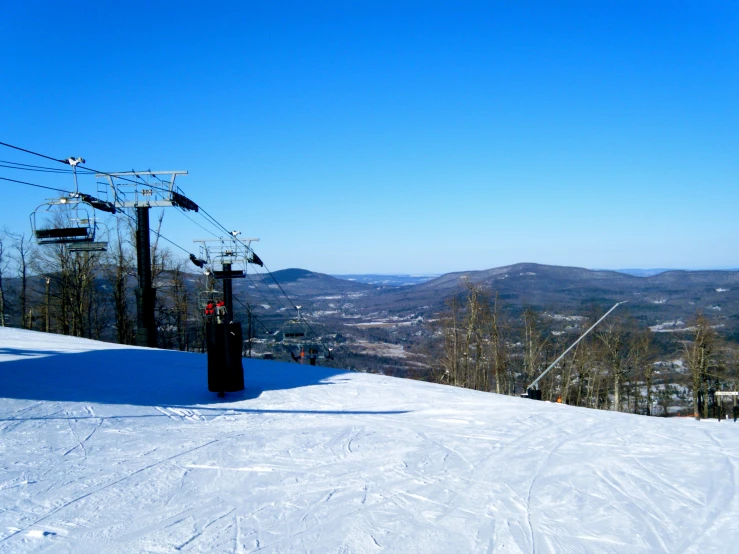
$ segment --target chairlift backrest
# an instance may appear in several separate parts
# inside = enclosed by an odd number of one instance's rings
[[[77,198],[63,197],[40,205],[31,215],[31,224],[33,233],[39,245],[50,244],[69,244],[94,241],[96,226],[95,222],[86,206]]]
[[[222,295],[221,293],[213,290],[207,290],[205,291],[201,291],[198,295],[198,305],[200,310],[204,310],[208,305],[210,303],[215,305],[217,301]]]
[[[305,338],[307,334],[307,329],[305,324],[299,321],[292,320],[284,324],[282,330],[282,337],[285,342],[302,342]]]
[[[235,250],[225,250],[224,252],[213,257],[211,266],[212,274],[215,279],[237,279],[246,277],[246,268],[244,259],[237,256]]]

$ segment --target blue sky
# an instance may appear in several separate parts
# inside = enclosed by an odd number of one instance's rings
[[[597,268],[654,267],[699,268],[737,267],[739,188],[739,4],[732,2],[602,1],[571,2],[239,2],[208,5],[201,2],[81,2],[70,8],[51,2],[17,2],[5,7],[0,27],[3,84],[0,88],[0,140],[56,157],[83,156],[91,167],[104,170],[188,169],[180,184],[186,193],[226,225],[262,240],[254,248],[272,270],[295,266],[327,273],[436,273],[489,268],[523,261]],[[44,191],[5,182],[0,219],[11,230],[28,230],[28,213],[49,195]],[[168,210],[162,233],[187,249],[205,233],[175,210]],[[0,176],[65,187],[70,177],[0,169]],[[49,163],[2,147],[0,159],[42,165]]]

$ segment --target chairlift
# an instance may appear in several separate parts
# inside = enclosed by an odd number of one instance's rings
[[[96,227],[95,220],[90,213],[91,209],[94,215],[94,210],[75,196],[70,196],[51,200],[38,206],[30,216],[32,231],[39,245],[54,244],[94,243]]]
[[[233,252],[227,250],[224,254],[216,256],[213,260],[212,267],[212,274],[215,279],[232,279],[245,278],[246,272],[243,266],[243,261],[235,257]]]
[[[291,320],[282,325],[282,339],[284,343],[291,344],[302,344],[307,336],[307,325],[300,320]]]
[[[222,297],[222,293],[214,290],[205,290],[198,293],[198,306],[201,312],[205,310],[209,303],[215,305]]]
[[[318,360],[332,360],[334,359],[330,348],[325,347],[325,345],[313,342],[302,342],[298,348],[298,354],[295,354],[294,350],[290,349],[290,355],[295,362],[315,366]]]
[[[67,246],[67,250],[70,252],[102,252],[107,251],[108,242],[93,241],[91,242],[80,242],[72,243]]]

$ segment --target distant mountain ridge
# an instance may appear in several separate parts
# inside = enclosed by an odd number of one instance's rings
[[[508,266],[476,271],[452,272],[418,284],[396,287],[375,288],[352,301],[359,313],[405,315],[413,313],[430,317],[444,309],[446,300],[452,296],[466,294],[467,283],[477,285],[492,295],[497,294],[500,300],[515,311],[530,306],[540,310],[574,314],[583,314],[594,307],[601,310],[621,301],[629,301],[624,311],[641,320],[647,325],[656,325],[670,320],[691,318],[699,311],[708,315],[728,330],[735,329],[739,334],[739,271],[723,270],[670,270],[647,276],[637,276],[613,270],[593,270],[576,267],[555,266],[532,263],[521,263]]]
[[[382,286],[402,286],[418,284],[437,278],[439,274],[347,274],[340,275],[332,275],[337,278],[368,284]]]
[[[652,276],[668,271],[673,271],[673,268],[665,268],[643,269],[634,268],[632,269],[616,269],[617,272],[639,277],[647,277]]]
[[[341,279],[325,274],[298,268],[289,268],[283,270],[275,271],[270,274],[259,273],[251,276],[251,281],[260,280],[266,285],[274,287],[278,284],[291,294],[300,295],[347,293],[353,293],[363,292],[375,288],[370,285],[363,283]],[[244,281],[234,281],[234,291],[237,292]]]
[[[662,273],[672,271],[738,271],[739,269],[735,268],[714,268],[708,269],[688,270],[672,268],[639,269],[636,268],[632,269],[619,269],[613,270],[618,272],[640,277],[650,277]]]
[[[673,321],[687,321],[699,312],[706,314],[729,335],[739,337],[739,271],[725,270],[668,270],[652,275],[638,276],[613,270],[601,270],[530,263],[520,263],[486,270],[454,272],[413,284],[392,285],[375,282],[360,282],[295,268],[274,272],[271,276],[263,274],[251,277],[256,283],[260,280],[270,288],[277,289],[276,281],[293,302],[303,306],[306,314],[313,313],[330,327],[343,325],[346,321],[362,322],[397,321],[419,318],[433,318],[446,308],[447,299],[454,296],[465,297],[469,284],[477,285],[492,296],[496,295],[513,314],[529,306],[542,312],[582,315],[605,310],[617,302],[628,301],[622,312],[641,321],[644,326],[661,326]],[[234,282],[234,293],[260,298],[272,307],[276,299],[252,289],[251,282]]]

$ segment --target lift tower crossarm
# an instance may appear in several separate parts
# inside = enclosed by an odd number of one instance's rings
[[[574,347],[612,312],[620,305],[629,301],[623,301],[617,303],[600,318],[554,361],[540,374],[538,378],[531,383],[527,388],[530,389],[535,389],[539,381]]]
[[[189,210],[197,211],[197,205],[185,197],[175,187],[175,180],[178,175],[188,175],[187,170],[175,170],[171,171],[139,171],[107,173],[97,173],[95,178],[106,178],[110,186],[116,207],[123,208],[142,208],[179,206]],[[167,181],[161,182],[154,186],[149,185],[143,178],[152,176],[158,179],[158,175],[168,175],[172,177]],[[124,191],[130,189],[129,193],[133,196],[133,199],[128,199]],[[129,179],[129,176],[143,180],[141,182]]]

